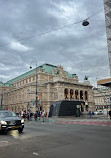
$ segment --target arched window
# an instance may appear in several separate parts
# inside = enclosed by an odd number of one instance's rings
[[[85,93],[85,100],[88,100],[88,94],[86,90]]]
[[[80,99],[83,99],[83,91],[81,89],[80,94]]]
[[[67,87],[64,91],[65,100],[66,99],[68,99],[68,91]]]
[[[73,99],[74,97],[73,93],[73,89],[71,89],[70,92],[70,99]]]
[[[78,99],[78,90],[75,90],[75,99]]]

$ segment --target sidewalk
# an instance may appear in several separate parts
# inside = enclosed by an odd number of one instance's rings
[[[90,118],[88,114],[88,117],[87,115],[83,115],[79,117],[70,116],[58,117],[59,116],[47,117],[45,118],[44,122],[52,122],[52,123],[60,121],[106,121],[104,122],[109,121],[110,121],[110,118],[109,120],[108,115],[93,115],[95,116]],[[43,122],[43,120],[41,117],[40,120],[35,120],[33,117],[32,120],[28,121],[30,120],[25,120],[25,122],[39,122],[37,123]]]
[[[86,120],[90,120],[88,121],[93,120],[99,120],[106,121],[110,121],[109,117],[107,116],[109,115],[93,115],[95,116],[90,118],[90,116],[88,115],[82,115],[79,117],[70,116],[58,117],[52,117],[48,119],[51,120],[56,120],[54,121],[59,120],[64,120],[75,121]]]

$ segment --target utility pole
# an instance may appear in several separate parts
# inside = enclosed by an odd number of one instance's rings
[[[31,61],[30,66],[30,70],[32,68],[31,63],[34,62],[36,63],[36,112],[37,110],[37,97],[38,99],[37,90],[37,62],[35,61]]]
[[[1,97],[1,101],[0,110],[2,110],[3,98],[3,84],[2,82],[2,86]]]

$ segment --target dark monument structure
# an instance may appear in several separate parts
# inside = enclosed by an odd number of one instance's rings
[[[81,112],[85,111],[84,110],[84,108],[85,102],[83,101],[68,101],[64,100],[66,101],[61,101],[55,102],[51,104],[49,113],[49,117],[56,116],[75,116],[80,117]]]

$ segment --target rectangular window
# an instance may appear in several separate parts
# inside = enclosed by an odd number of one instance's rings
[[[33,82],[35,80],[35,76],[33,76]]]
[[[29,79],[29,82],[31,82],[31,76]]]

